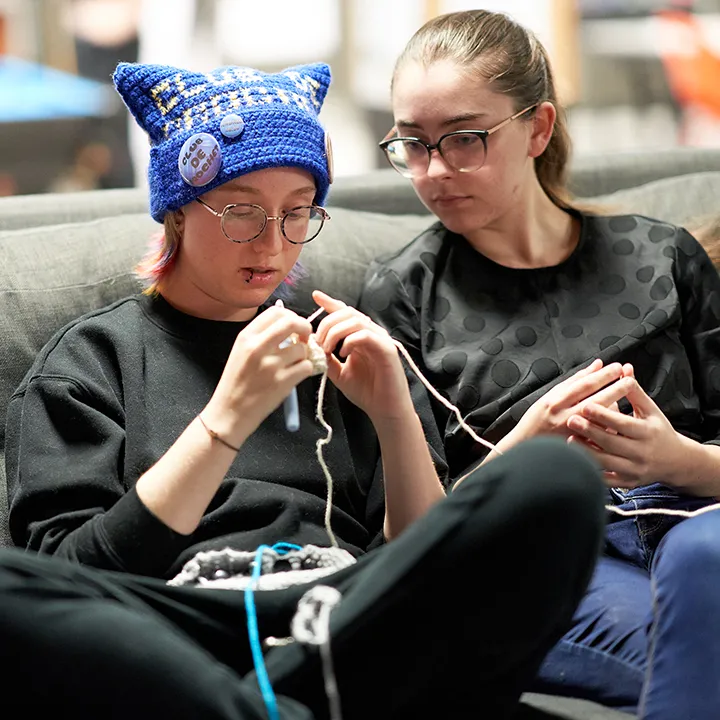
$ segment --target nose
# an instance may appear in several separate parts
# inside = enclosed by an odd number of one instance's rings
[[[281,218],[275,217],[268,217],[268,221],[263,231],[251,244],[252,247],[256,248],[257,252],[267,255],[274,256],[280,254],[286,241],[282,234],[280,227]]]
[[[437,148],[435,148],[430,152],[429,163],[426,173],[429,179],[436,179],[448,176],[452,174],[453,170],[444,159]]]

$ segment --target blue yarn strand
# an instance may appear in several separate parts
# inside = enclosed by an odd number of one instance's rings
[[[262,571],[262,556],[267,549],[282,555],[294,549],[300,550],[300,546],[291,543],[279,542],[271,547],[267,545],[261,545],[257,548],[249,587],[245,591],[244,599],[247,619],[248,633],[254,667],[258,678],[258,682],[268,714],[270,720],[280,720],[276,697],[268,676],[259,635],[258,623],[254,595],[255,587]]]

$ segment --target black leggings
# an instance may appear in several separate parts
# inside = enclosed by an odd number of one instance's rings
[[[454,492],[395,541],[360,558],[357,564],[320,581],[339,588],[344,598],[331,617],[332,649],[344,720],[463,717],[509,718],[547,651],[562,636],[587,585],[602,541],[604,492],[598,471],[584,454],[553,438],[529,441],[479,469]],[[86,568],[48,557],[8,549],[0,554],[0,656],[6,703],[16,703],[28,718],[45,711],[83,718],[203,720],[267,717],[250,657],[243,592],[168,586],[160,580]],[[267,652],[266,663],[283,720],[329,716],[318,651],[294,644]],[[255,593],[261,637],[285,635],[304,587]]]

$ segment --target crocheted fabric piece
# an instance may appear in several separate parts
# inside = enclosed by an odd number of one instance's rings
[[[307,545],[299,550],[292,550],[282,555],[270,549],[262,554],[262,572],[255,587],[257,591],[282,589],[293,586],[308,583],[336,572],[355,563],[356,559],[348,552],[339,548]],[[168,585],[246,590],[249,586],[256,553],[226,548],[222,550],[200,552],[187,562],[179,574],[169,581]]]
[[[306,353],[312,364],[313,368],[313,375],[317,375],[322,374],[327,371],[327,358],[324,351],[313,337],[314,336],[310,336],[306,348]]]

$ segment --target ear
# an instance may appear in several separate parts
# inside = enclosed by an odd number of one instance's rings
[[[539,157],[545,150],[551,139],[557,115],[557,111],[551,102],[545,101],[537,107],[531,120],[532,131],[529,144],[529,153],[530,157],[535,158]]]
[[[185,215],[182,209],[179,209],[173,212],[173,222],[178,233],[181,238],[182,238],[184,230]]]

